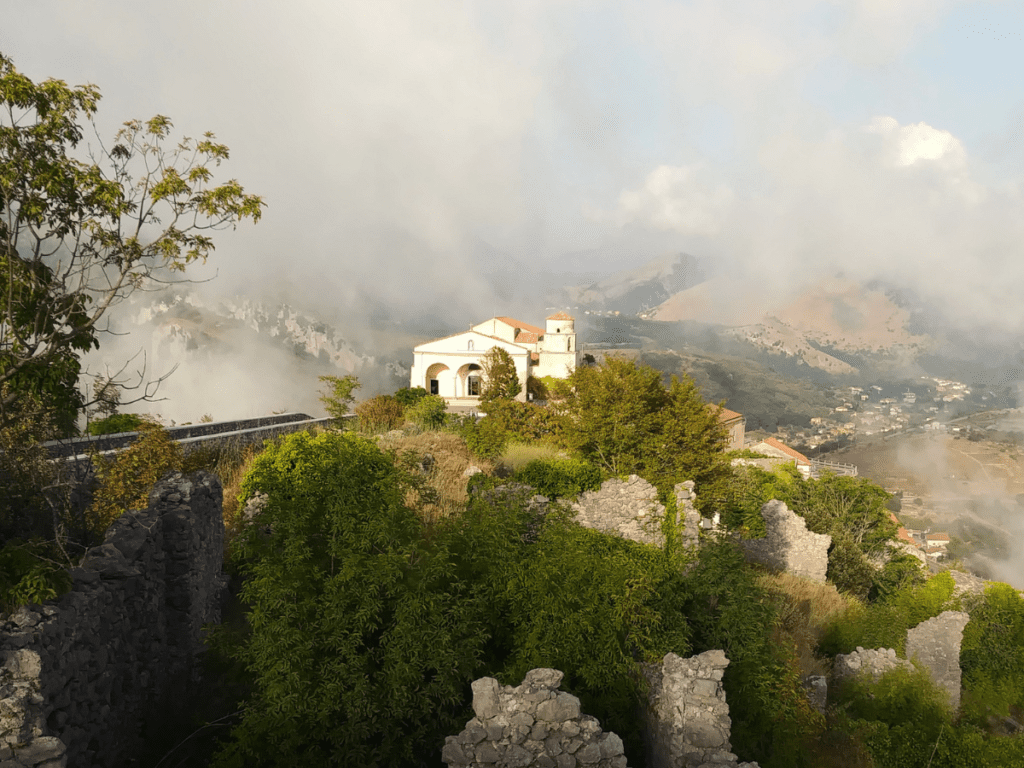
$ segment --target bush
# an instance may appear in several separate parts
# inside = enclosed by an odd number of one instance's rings
[[[51,559],[50,547],[39,541],[25,543],[18,539],[11,539],[0,550],[0,612],[9,613],[24,605],[37,604],[56,598],[70,590],[71,578],[63,566]]]
[[[113,414],[105,418],[90,422],[88,426],[88,431],[89,435],[96,436],[136,431],[143,422],[142,418],[135,414]]]
[[[530,462],[521,470],[515,473],[515,479],[532,486],[541,494],[551,499],[570,498],[575,497],[587,490],[595,490],[600,487],[602,480],[601,471],[591,463],[576,459],[556,459],[552,460],[535,460]]]
[[[404,387],[395,392],[394,397],[404,408],[408,409],[420,401],[429,396],[425,388],[417,386],[412,388]]]
[[[425,395],[419,398],[412,403],[406,406],[405,417],[410,421],[425,430],[433,430],[441,428],[445,422],[447,404],[442,397],[435,395]],[[399,398],[396,392],[396,400]]]
[[[94,535],[101,536],[114,519],[129,510],[147,508],[150,489],[168,472],[182,469],[183,458],[180,446],[172,440],[167,432],[161,425],[151,422],[143,422],[139,427],[139,436],[133,444],[110,459],[96,454],[92,458],[99,484],[86,514],[86,522]]]
[[[971,618],[965,629],[961,649],[961,662],[965,695],[964,709],[969,720],[983,726],[990,715],[1007,716],[1013,707],[1024,708],[1024,598],[1009,585],[997,583],[989,586],[985,591],[983,601],[971,611]]]
[[[500,455],[508,442],[508,434],[499,420],[491,416],[487,416],[478,421],[464,422],[463,436],[469,449],[475,456],[488,459],[494,458]]]
[[[319,766],[418,765],[428,745],[434,758],[446,735],[458,732],[466,720],[468,683],[481,673],[481,650],[490,634],[477,618],[487,605],[467,589],[444,549],[427,547],[416,515],[402,504],[406,483],[391,459],[368,440],[351,433],[296,433],[267,448],[254,462],[242,485],[241,503],[258,491],[270,497],[256,524],[245,527],[234,543],[234,556],[245,578],[241,596],[247,607],[248,636],[230,649],[231,655],[243,662],[253,679],[252,693],[229,743],[215,761],[220,766],[314,765]]]
[[[404,410],[402,406],[394,397],[386,395],[380,395],[363,402],[356,406],[355,411],[357,418],[359,431],[368,434],[378,434],[398,428],[402,423],[404,416]]]
[[[928,619],[935,617],[950,607],[954,584],[951,576],[945,571],[932,577],[922,584],[907,586],[884,601],[868,605],[858,603],[830,622],[825,628],[819,648],[824,655],[833,656],[839,653],[849,653],[859,646],[866,648],[894,648],[900,656],[904,655],[907,630]]]

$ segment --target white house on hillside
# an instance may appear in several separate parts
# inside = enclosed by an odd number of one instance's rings
[[[542,329],[509,317],[495,317],[472,327],[467,331],[420,344],[414,348],[410,387],[424,387],[428,393],[441,395],[451,404],[477,405],[482,389],[482,358],[492,347],[500,347],[509,353],[515,363],[521,386],[517,400],[526,401],[528,377],[551,376],[557,378],[567,378],[579,364],[581,356],[577,342],[573,318],[562,311],[546,318],[546,328]]]

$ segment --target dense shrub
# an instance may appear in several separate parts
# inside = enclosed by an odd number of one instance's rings
[[[1018,592],[1007,584],[993,584],[986,589],[983,600],[971,610],[971,619],[965,628],[961,651],[964,692],[964,710],[971,721],[984,725],[990,715],[1005,716],[1010,714],[1011,708],[1024,709],[1024,600]]]
[[[368,434],[377,434],[398,428],[402,423],[404,416],[404,410],[402,406],[394,397],[386,395],[380,395],[358,404],[355,409],[359,431]]]
[[[508,442],[509,436],[501,422],[492,416],[487,416],[478,421],[473,419],[463,423],[462,434],[470,451],[476,456],[483,458],[494,458],[500,455]]]
[[[724,679],[730,706],[733,751],[749,760],[756,760],[764,768],[807,765],[807,745],[821,731],[821,717],[811,710],[801,684],[795,648],[789,643],[778,643],[773,630],[779,618],[774,597],[759,584],[755,574],[745,563],[743,555],[734,543],[724,540],[702,545],[695,565],[688,570],[681,591],[686,597],[682,610],[691,628],[691,654],[722,648],[730,660]]]
[[[101,536],[111,522],[127,510],[147,508],[149,491],[167,472],[183,468],[184,461],[180,446],[172,440],[167,432],[161,425],[151,422],[144,422],[138,427],[139,436],[131,446],[109,458],[98,455],[92,456],[99,485],[86,512],[86,521],[94,535]]]
[[[35,604],[55,598],[69,590],[71,586],[70,576],[62,564],[54,561],[52,548],[42,541],[26,542],[13,538],[0,549],[0,611],[10,613],[22,605]]]
[[[907,630],[949,609],[955,584],[947,572],[934,575],[922,584],[909,585],[889,597],[884,601],[871,604],[857,603],[827,625],[819,648],[825,656],[833,656],[839,653],[850,653],[859,646],[866,648],[894,648],[900,656],[904,655]]]
[[[442,397],[435,395],[426,395],[416,399],[413,403],[406,405],[405,417],[414,424],[425,430],[432,430],[441,428],[445,422],[447,404]],[[396,401],[398,396],[396,392]]]
[[[425,388],[417,386],[412,388],[406,387],[401,388],[394,393],[394,397],[404,408],[408,409],[424,398],[429,396]]]
[[[351,433],[296,434],[271,446],[255,460],[242,485],[242,502],[259,490],[270,497],[264,511],[234,540],[235,559],[246,579],[240,596],[248,607],[249,636],[231,652],[253,675],[253,693],[243,711],[243,719],[216,763],[222,766],[358,765],[371,766],[434,764],[445,735],[457,732],[465,721],[468,684],[481,670],[481,649],[489,634],[478,618],[482,602],[467,590],[443,548],[427,548],[416,514],[403,506],[404,481],[393,461],[370,441]]]
[[[136,431],[143,422],[142,418],[135,414],[125,413],[127,414],[113,414],[104,418],[90,422],[88,426],[88,433],[93,436],[97,436]]]
[[[601,471],[590,463],[576,459],[533,460],[514,474],[515,479],[532,486],[541,494],[551,499],[572,498],[587,490],[595,490],[600,487],[602,479]]]

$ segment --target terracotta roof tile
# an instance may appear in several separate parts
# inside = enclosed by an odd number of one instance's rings
[[[773,437],[768,437],[763,442],[770,446],[782,451],[796,460],[809,464],[812,462],[807,457]]]
[[[574,320],[574,318],[563,311],[559,311],[559,312],[550,316],[545,319],[549,320]]]
[[[535,333],[542,336],[546,331],[538,327],[506,316],[496,316],[492,319],[498,320],[514,328],[520,328],[521,330]]]
[[[530,331],[520,331],[515,338],[515,343],[536,343],[538,340],[538,334]]]
[[[719,420],[725,422],[731,421],[735,419],[740,419],[745,418],[739,413],[722,407],[719,414]]]

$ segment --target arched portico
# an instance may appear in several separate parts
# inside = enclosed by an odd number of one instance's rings
[[[456,377],[456,397],[474,398],[479,397],[482,393],[483,379],[483,371],[480,365],[476,363],[466,363],[458,369]]]
[[[434,363],[427,368],[425,379],[423,386],[429,394],[439,395],[445,397],[451,397],[455,396],[455,378],[449,367],[443,363]]]

